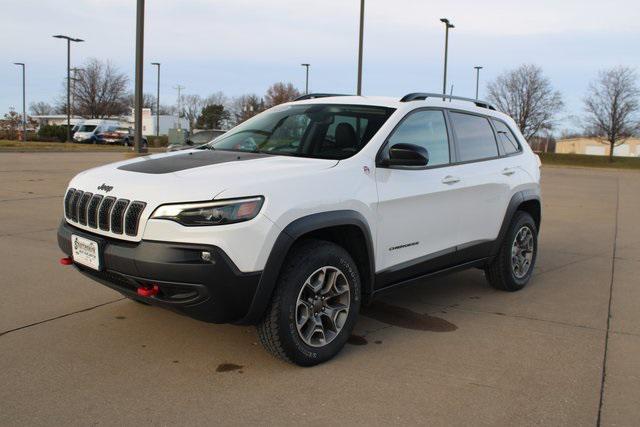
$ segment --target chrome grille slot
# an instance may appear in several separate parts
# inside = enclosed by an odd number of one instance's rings
[[[123,234],[123,225],[124,215],[128,205],[129,205],[129,200],[123,199],[118,199],[115,204],[112,210],[111,217],[111,231],[116,234]]]
[[[64,201],[65,214],[66,218],[71,219],[71,204],[74,194],[76,190],[72,188],[70,188],[67,192]]]
[[[84,193],[83,191],[77,190],[76,190],[73,195],[72,199],[71,200],[71,206],[70,208],[71,212],[71,216],[70,216],[73,221],[78,222],[78,207],[80,199]]]
[[[114,197],[105,197],[100,207],[98,215],[98,223],[100,229],[106,231],[110,231],[110,222],[111,210],[116,200]]]
[[[130,204],[125,217],[125,233],[130,236],[136,236],[138,232],[139,221],[142,213],[145,207],[146,207],[146,203],[139,201],[135,201]]]
[[[106,197],[101,195],[72,188],[68,188],[64,198],[64,212],[67,220],[95,229],[122,235],[133,236],[137,235],[142,214],[146,206],[146,202],[123,199],[118,199],[112,196]]]
[[[89,203],[87,210],[87,223],[89,227],[93,228],[97,228],[97,220],[98,208],[103,198],[103,195],[94,195]]]
[[[87,225],[87,210],[88,204],[93,195],[93,193],[85,192],[80,199],[78,207],[78,222],[83,225]]]

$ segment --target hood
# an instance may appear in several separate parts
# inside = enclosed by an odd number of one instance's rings
[[[212,200],[220,193],[236,186],[250,187],[254,183],[281,179],[284,174],[294,179],[299,176],[335,166],[339,161],[252,153],[245,153],[215,150],[189,150],[148,156],[111,164],[88,170],[77,175],[70,183],[69,187],[107,196],[143,201],[151,208],[166,203]],[[252,196],[257,194],[246,194]]]

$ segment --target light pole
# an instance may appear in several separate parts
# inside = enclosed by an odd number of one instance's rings
[[[359,34],[358,66],[357,87],[357,94],[359,97],[362,93],[362,73],[363,51],[363,43],[364,21],[364,16],[365,0],[361,0],[360,9]]]
[[[309,70],[310,64],[308,63],[304,63],[300,65],[306,68],[306,75],[305,90],[305,94],[308,94],[309,92]]]
[[[54,35],[53,38],[66,39],[67,41],[67,142],[71,142],[71,134],[70,117],[71,113],[70,98],[71,76],[70,75],[71,70],[70,59],[70,48],[71,42],[82,42],[85,40],[77,38],[73,38],[65,35]]]
[[[159,114],[160,106],[160,68],[161,64],[157,62],[154,62],[150,64],[156,66],[157,66],[157,80],[156,113],[156,134],[157,138],[159,136],[160,122]]]
[[[144,35],[144,8],[145,4],[144,0],[137,0],[136,19],[136,42],[135,65],[135,81],[134,104],[134,126],[135,134],[134,138],[135,144],[135,152],[139,153],[142,152],[142,118],[143,96],[143,69]]]
[[[23,142],[26,142],[26,100],[25,77],[25,64],[23,63],[14,63],[14,65],[21,66],[22,68],[22,91],[23,111],[22,115],[23,133]]]
[[[481,66],[475,66],[474,68],[476,71],[476,89],[475,96],[476,100],[478,99],[479,95],[479,78],[480,70],[484,68]]]
[[[448,51],[448,47],[449,29],[456,28],[447,18],[443,18],[439,20],[445,24],[445,41],[444,64],[443,87],[443,100],[445,99],[444,95],[446,95],[447,83],[447,71]]]

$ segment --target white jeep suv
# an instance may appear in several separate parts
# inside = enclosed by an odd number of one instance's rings
[[[64,200],[65,217],[58,230],[58,244],[67,257],[60,262],[75,265],[79,271],[132,299],[171,309],[202,321],[256,325],[262,343],[273,355],[303,366],[324,362],[339,352],[351,334],[360,308],[382,291],[415,282],[440,273],[473,267],[483,268],[492,287],[516,292],[530,281],[535,261],[541,216],[539,161],[511,119],[483,101],[413,92],[401,99],[315,94],[269,109],[207,144],[190,150],[137,158],[84,171],[72,179]]]

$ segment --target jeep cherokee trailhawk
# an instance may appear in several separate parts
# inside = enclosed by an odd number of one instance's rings
[[[241,124],[210,143],[185,151],[141,157],[88,170],[73,177],[64,199],[64,218],[58,230],[58,244],[67,257],[60,262],[75,265],[80,272],[132,299],[170,309],[204,321],[256,325],[261,342],[274,355],[300,365],[313,365],[327,360],[339,352],[351,334],[360,309],[381,291],[419,281],[432,275],[473,267],[484,269],[489,284],[499,289],[516,292],[530,281],[535,261],[541,216],[539,161],[511,119],[483,101],[413,92],[401,99],[317,94],[279,105]]]

